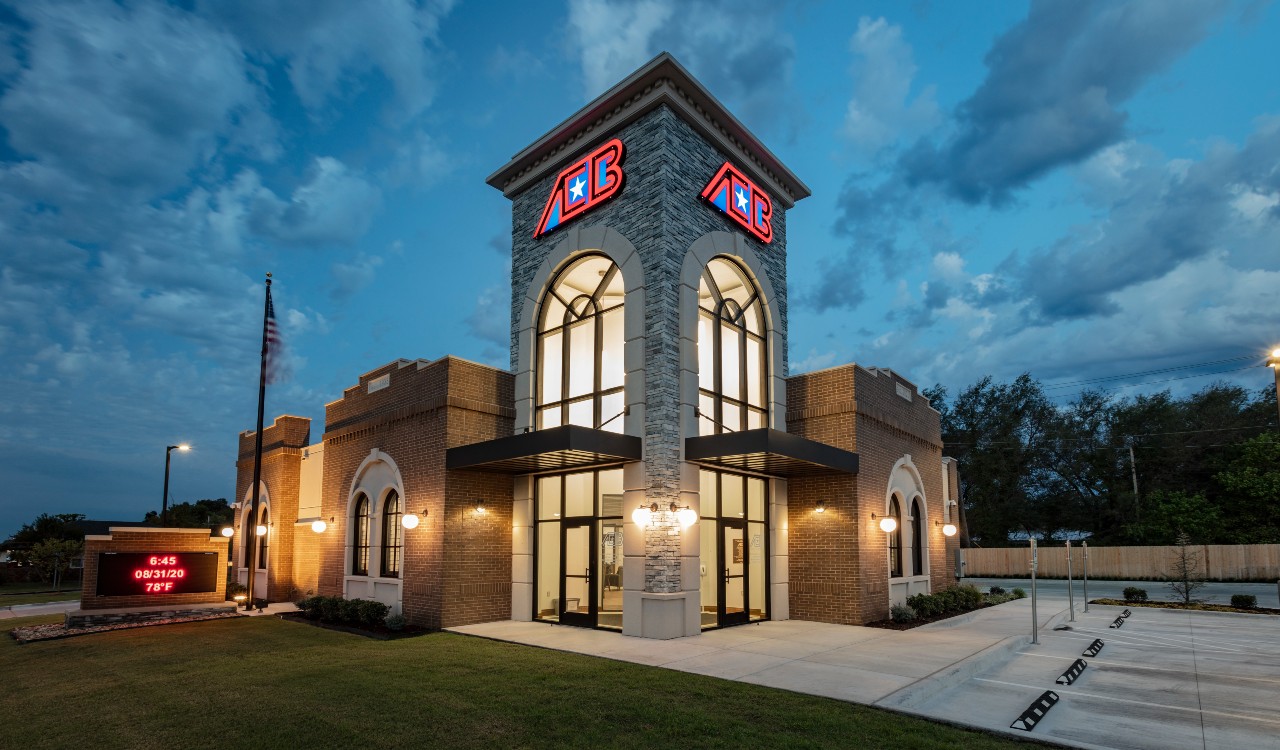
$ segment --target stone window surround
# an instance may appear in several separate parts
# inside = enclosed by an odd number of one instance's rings
[[[398,494],[403,512],[408,505],[399,468],[390,456],[375,448],[371,450],[353,474],[346,503],[343,546],[344,551],[343,572],[343,596],[347,594],[349,583],[353,581],[370,582],[400,586],[404,576],[404,560],[407,556],[409,534],[402,535],[401,560],[401,572],[399,577],[383,577],[377,574],[381,571],[382,555],[382,529],[386,499],[393,490]],[[369,575],[352,574],[355,525],[352,521],[356,500],[362,494],[370,498],[370,542]],[[379,464],[385,465],[386,469],[382,471],[376,470]]]
[[[884,541],[886,552],[886,568],[890,584],[931,583],[928,524],[929,510],[922,477],[908,453],[896,462],[889,474],[889,480],[884,503],[884,514],[888,515],[890,501],[896,494],[903,520],[898,529],[902,539],[901,547],[903,576],[892,576],[892,561],[888,553],[888,538]],[[918,575],[906,574],[912,567],[912,536],[906,527],[907,523],[922,525],[920,537],[923,542],[922,556],[922,573]],[[911,516],[912,502],[918,500],[923,518],[917,519]],[[910,486],[897,485],[894,481],[905,474],[910,480]],[[881,533],[877,527],[872,527],[872,533]]]
[[[241,502],[239,528],[241,536],[233,552],[235,559],[235,565],[238,571],[247,572],[247,559],[245,555],[245,540],[254,536],[256,521],[250,523],[249,516],[252,509],[252,486],[246,490],[244,497]],[[260,511],[267,510],[269,520],[272,516],[269,511],[270,507],[270,495],[265,480],[260,480],[259,485],[259,503]],[[268,550],[270,548],[272,528],[268,524]],[[271,561],[269,556],[268,565]]]

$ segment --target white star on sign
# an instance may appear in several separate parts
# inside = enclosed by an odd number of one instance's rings
[[[571,185],[571,200],[577,200],[582,198],[586,182],[582,176],[578,176]]]
[[[745,213],[748,209],[748,200],[746,195],[740,187],[735,187],[736,202],[739,209],[740,210]]]

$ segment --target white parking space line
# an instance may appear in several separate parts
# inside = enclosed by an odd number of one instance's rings
[[[1248,720],[1273,725],[1280,727],[1280,720],[1250,714],[1230,713],[1218,711],[1183,707],[1150,702],[1119,698],[1055,686],[1052,690],[1061,696],[1073,696],[1155,708],[1179,711],[1203,715],[1209,715]],[[1045,691],[1045,687],[985,678],[972,678],[977,682],[982,682],[1001,685],[1034,691],[1038,695]]]
[[[1204,639],[1194,636],[1168,636],[1156,635],[1149,632],[1137,630],[1130,630],[1124,635],[1131,638],[1136,637],[1144,638],[1148,645],[1159,645],[1188,648],[1193,646],[1198,649],[1228,653],[1249,654],[1257,654],[1258,652],[1245,649],[1235,649],[1211,645]],[[1076,632],[1094,633],[1101,636],[1117,632],[1110,630],[1096,630],[1081,628]],[[1165,643],[1153,643],[1153,641],[1169,641]]]
[[[1020,651],[1018,656],[1024,656],[1073,662],[1078,658],[1085,658],[1087,663],[1090,667],[1103,666],[1161,672],[1183,675],[1188,675],[1187,670],[1172,669],[1124,662],[1120,662],[1100,659],[1096,657],[1083,657],[1061,656]],[[1231,679],[1236,680],[1265,683],[1269,684],[1280,685],[1280,680],[1254,677],[1245,677],[1232,674]],[[1207,673],[1201,670],[1201,674],[1207,674],[1211,676],[1225,676],[1212,673]]]

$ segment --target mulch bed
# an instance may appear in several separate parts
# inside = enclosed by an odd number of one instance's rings
[[[225,612],[214,614],[161,619],[127,623],[119,623],[71,628],[67,628],[63,623],[55,623],[10,629],[9,634],[20,644],[45,640],[63,639],[78,636],[111,631],[180,623],[225,619],[244,616],[238,613]]]
[[[1141,607],[1174,609],[1192,611],[1204,611],[1255,614],[1280,615],[1280,609],[1256,607],[1252,608],[1239,608],[1226,605],[1203,603],[1195,603],[1188,605],[1180,602],[1156,601],[1134,602],[1115,599],[1096,599],[1089,602],[1092,604],[1127,607]]]
[[[308,625],[319,628],[348,633],[378,640],[394,640],[424,635],[433,631],[411,626],[407,626],[399,631],[392,631],[384,626],[372,627],[361,627],[324,622],[308,618],[303,612],[289,612],[276,615],[282,620]]]
[[[871,627],[894,630],[903,631],[931,623],[947,620],[1001,604],[1006,602],[992,603],[984,603],[977,608],[957,613],[949,613],[928,617],[918,617],[914,621],[902,622],[897,622],[890,619],[881,620],[865,623],[863,627]]]

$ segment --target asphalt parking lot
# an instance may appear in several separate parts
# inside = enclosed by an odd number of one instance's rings
[[[991,661],[965,679],[902,709],[932,717],[1084,747],[1177,750],[1185,748],[1280,748],[1280,617],[1137,608],[1118,630],[1108,627],[1124,608],[1093,605],[1088,616],[1079,611],[1073,624],[1064,615],[1054,619],[1068,630],[1042,630],[1039,645],[1027,644]],[[1030,732],[1010,728],[1010,724],[1047,689],[1060,697]],[[1083,657],[1088,666],[1071,685],[1059,685],[1054,682],[1099,637],[1105,644],[1096,657]]]

